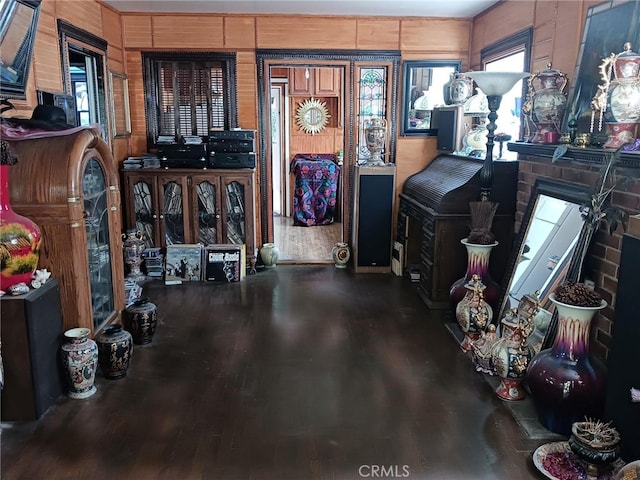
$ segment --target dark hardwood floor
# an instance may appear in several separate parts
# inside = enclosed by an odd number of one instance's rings
[[[532,464],[531,453],[542,442],[529,439],[446,329],[440,313],[428,310],[409,281],[387,274],[357,274],[328,265],[280,266],[247,277],[241,284],[218,285],[201,283],[167,286],[159,282],[145,284],[144,294],[157,304],[159,321],[153,343],[136,347],[127,377],[108,381],[98,371],[96,395],[82,401],[63,398],[37,422],[2,424],[2,479],[235,480],[295,480],[385,478],[432,479],[543,479]]]

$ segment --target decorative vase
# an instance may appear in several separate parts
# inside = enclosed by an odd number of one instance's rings
[[[0,165],[0,263],[1,267],[0,282],[0,290],[5,291],[11,286],[21,283],[30,284],[32,277],[38,266],[39,252],[41,241],[41,234],[37,225],[28,218],[18,214],[12,209],[10,202],[9,175],[9,165]]]
[[[127,331],[123,329],[123,325],[119,324],[113,324],[108,326],[95,338],[98,348],[98,363],[105,377],[109,379],[116,379],[123,378],[127,373],[133,352],[133,348],[132,335]]]
[[[463,103],[473,95],[473,80],[462,73],[454,73],[449,88],[450,90],[449,97],[451,104],[456,105],[465,104]]]
[[[525,394],[520,385],[526,374],[528,366],[533,354],[527,340],[533,329],[533,319],[539,310],[540,306],[538,296],[528,294],[523,296],[519,303],[518,308],[507,313],[501,321],[501,338],[495,343],[491,353],[492,363],[495,373],[502,379],[495,392],[500,399],[511,401],[523,400]]]
[[[480,151],[484,152],[486,149],[486,145],[487,127],[485,123],[475,125],[475,126],[464,135],[463,140],[463,146],[466,152],[470,153],[476,151]]]
[[[557,70],[551,68],[550,62],[546,69],[531,75],[528,80],[528,98],[527,103],[523,109],[535,127],[535,132],[530,141],[535,144],[556,143],[560,133],[560,128],[566,108],[567,101],[564,91],[568,81],[567,75]]]
[[[279,258],[280,251],[275,243],[265,243],[260,250],[260,257],[263,263],[266,268],[271,268],[275,267]]]
[[[531,361],[527,371],[528,383],[540,423],[550,431],[567,436],[571,435],[571,427],[573,423],[584,419],[585,416],[592,418],[602,418],[605,392],[606,368],[602,362],[589,354],[589,337],[591,320],[597,311],[606,307],[607,303],[603,300],[598,307],[580,307],[566,304],[556,301],[552,293],[549,298],[556,306],[558,313],[558,324],[556,336],[552,347],[541,351]]]
[[[68,387],[68,391],[67,395],[71,398],[80,399],[86,398],[94,394],[97,391],[94,385],[96,369],[98,362],[98,348],[96,342],[89,337],[91,330],[88,328],[73,328],[64,332],[64,335],[67,340],[61,347],[61,356]]]
[[[464,339],[461,343],[460,348],[466,352],[472,350],[473,342],[478,340],[491,322],[493,314],[492,310],[488,303],[483,299],[483,292],[486,288],[479,276],[474,274],[469,282],[465,284],[466,294],[456,307],[456,318],[464,335]]]
[[[384,118],[373,117],[364,121],[364,129],[366,145],[370,153],[370,158],[367,163],[367,165],[384,165],[384,161],[383,154],[385,145],[387,128],[387,124]],[[416,105],[420,100],[421,96],[416,102]]]
[[[479,338],[471,342],[471,347],[475,368],[478,372],[490,375],[495,374],[493,367],[491,356],[492,348],[499,339],[494,324],[489,324],[486,331],[482,331]]]
[[[157,306],[151,302],[146,298],[140,298],[131,305],[126,307],[124,317],[124,327],[131,333],[134,343],[138,345],[144,345],[152,342],[156,330],[157,322]]]
[[[500,287],[496,282],[492,280],[489,271],[489,261],[491,252],[494,247],[498,245],[498,242],[486,245],[468,243],[466,238],[460,241],[466,247],[467,253],[467,268],[465,276],[454,282],[450,288],[450,302],[454,311],[458,304],[464,297],[467,291],[465,286],[472,278],[474,274],[478,275],[485,287],[483,294],[485,301],[490,305],[493,310],[497,312],[500,292]]]
[[[135,282],[141,281],[146,278],[140,268],[142,261],[142,254],[145,248],[145,245],[142,233],[134,229],[129,229],[126,233],[122,235],[123,241],[124,263],[128,266],[129,272],[126,278]]]
[[[640,121],[640,62],[640,55],[632,51],[632,46],[630,42],[626,42],[623,47],[623,52],[611,55],[603,59],[599,68],[602,83],[598,88],[598,92],[591,103],[595,107],[592,111],[591,133],[594,129],[594,113],[599,110],[600,115],[598,127],[601,131],[603,118],[605,123],[608,139],[604,146],[606,148],[616,149],[628,142],[632,142],[637,138]]]
[[[332,249],[332,257],[336,268],[346,268],[350,258],[350,250],[348,244],[341,242],[337,242]]]

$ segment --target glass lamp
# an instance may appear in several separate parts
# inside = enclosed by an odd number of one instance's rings
[[[497,111],[500,105],[503,95],[509,92],[518,81],[529,76],[528,72],[475,71],[463,74],[473,79],[476,83],[478,87],[487,97],[489,111],[487,129],[487,149],[483,166],[480,173],[481,193],[481,200],[489,200],[493,175],[493,160],[494,132],[496,128]]]

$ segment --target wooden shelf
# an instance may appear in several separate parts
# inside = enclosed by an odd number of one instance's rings
[[[588,164],[600,164],[606,154],[614,153],[614,150],[592,147],[583,148],[570,146],[565,154],[560,159],[581,162]],[[535,144],[524,142],[511,142],[507,144],[508,151],[516,152],[524,157],[551,158],[558,145]],[[630,168],[640,168],[640,151],[631,151],[627,152],[621,152],[620,159],[621,163],[620,166]]]

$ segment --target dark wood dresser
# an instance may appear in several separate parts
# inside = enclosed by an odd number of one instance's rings
[[[459,242],[470,233],[470,202],[478,201],[480,196],[480,173],[483,163],[482,159],[452,155],[439,155],[424,169],[408,178],[401,193],[398,217],[398,241],[404,245],[404,266],[419,266],[420,271],[419,294],[430,309],[449,308],[449,290],[453,282],[465,275],[467,260],[466,248]],[[513,239],[518,175],[518,161],[494,161],[494,170],[491,200],[499,203],[492,229],[499,244],[491,253],[490,272],[493,280],[501,284],[508,261]]]

